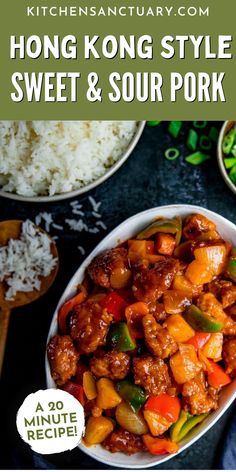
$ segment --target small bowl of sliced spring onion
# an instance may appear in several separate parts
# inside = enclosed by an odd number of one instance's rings
[[[236,194],[236,121],[225,121],[220,133],[218,143],[218,162],[221,173],[226,183],[233,193]]]

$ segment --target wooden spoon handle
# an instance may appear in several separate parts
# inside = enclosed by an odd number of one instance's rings
[[[1,374],[4,357],[6,341],[7,337],[8,328],[10,316],[10,310],[5,308],[0,307],[0,374]]]

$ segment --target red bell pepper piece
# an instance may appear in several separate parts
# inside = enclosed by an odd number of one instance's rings
[[[83,388],[82,386],[71,381],[67,381],[61,388],[63,390],[67,392],[73,396],[80,402],[83,407],[85,403],[85,401]]]
[[[209,367],[208,372],[208,381],[209,385],[215,388],[220,388],[230,383],[232,381],[231,380],[230,376],[226,374],[222,367],[213,361],[209,359],[208,358],[208,363]]]
[[[187,343],[193,345],[194,347],[197,351],[203,348],[204,346],[210,338],[211,337],[211,333],[201,332],[197,332],[194,336],[187,341]]]
[[[86,297],[85,293],[82,291],[76,295],[72,298],[65,302],[60,308],[58,314],[58,323],[60,331],[62,334],[66,334],[68,331],[67,323],[67,319],[68,315],[76,305],[80,304],[84,301]]]
[[[168,439],[162,438],[164,439],[155,438],[148,434],[142,436],[143,441],[146,446],[148,450],[151,454],[159,455],[169,453],[174,453],[178,451],[178,446],[175,442]]]
[[[144,409],[147,410],[153,411],[157,413],[163,417],[167,420],[173,423],[177,421],[180,413],[181,408],[181,404],[179,399],[177,397],[166,394],[161,394],[157,396],[150,396],[145,404]]]
[[[123,319],[124,319],[124,311],[128,304],[127,303],[120,295],[115,292],[111,292],[106,296],[99,302],[102,308],[107,310],[108,312],[114,316],[115,321],[119,321]]]

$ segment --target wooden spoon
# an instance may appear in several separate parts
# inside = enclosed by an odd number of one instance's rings
[[[10,301],[6,300],[5,297],[7,286],[4,282],[0,283],[0,373],[1,373],[4,356],[6,342],[10,315],[12,309],[32,302],[42,296],[50,287],[54,281],[58,271],[59,264],[57,259],[57,263],[51,272],[47,277],[40,277],[41,285],[39,290],[34,290],[30,292],[17,292],[14,300]],[[23,221],[17,220],[6,221],[0,222],[0,246],[7,246],[9,239],[20,239],[21,229]],[[53,256],[58,258],[57,248],[55,242],[51,239],[51,252]],[[44,231],[40,228],[39,228],[42,232]]]

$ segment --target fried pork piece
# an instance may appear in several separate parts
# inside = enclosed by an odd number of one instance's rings
[[[223,357],[226,367],[226,372],[229,374],[233,374],[235,377],[236,373],[236,338],[233,338],[226,341],[223,346]]]
[[[111,379],[124,379],[128,375],[130,367],[130,357],[126,353],[113,351],[105,353],[102,349],[97,353],[95,353],[90,362],[90,367],[92,372],[97,378],[102,377],[107,377]]]
[[[226,309],[227,315],[229,315],[231,318],[232,319],[235,321],[236,319],[236,303],[233,305],[232,305]]]
[[[236,285],[233,284],[233,282],[226,280],[215,279],[207,285],[208,290],[215,295],[215,296],[222,304],[223,308],[226,308],[232,305],[236,302]]]
[[[76,374],[77,366],[77,362],[79,358],[79,354],[76,350],[71,339],[69,335],[58,336],[60,335],[55,335],[48,344],[47,349],[47,354],[51,369],[51,375],[54,380],[58,385],[62,385],[73,376]]]
[[[214,294],[207,292],[209,293],[204,293],[200,295],[197,301],[197,304],[200,309],[219,321],[225,323],[227,317],[223,309],[222,304],[218,301],[214,295]]]
[[[217,395],[216,390],[212,388],[208,390],[206,385],[205,378],[203,371],[201,371],[198,375],[191,380],[183,384],[182,392],[184,408],[189,411],[193,415],[198,415],[210,412],[212,410],[216,410],[218,407]]]
[[[184,223],[183,231],[183,235],[185,239],[190,240],[194,239],[199,236],[203,233],[206,233],[210,231],[214,231],[216,229],[216,225],[206,217],[204,215],[198,214],[194,214],[188,217],[187,217]]]
[[[198,299],[197,304],[200,309],[208,314],[214,318],[218,321],[223,323],[224,327],[222,330],[223,335],[232,336],[236,335],[236,323],[232,319],[232,318],[225,313],[222,305],[216,298],[212,293],[203,293]]]
[[[236,322],[232,320],[233,319],[229,316],[227,316],[227,318],[225,322],[225,325],[222,331],[224,335],[229,336],[236,336]]]
[[[172,258],[168,258],[168,259],[155,263],[151,269],[144,269],[136,272],[134,276],[134,280],[132,289],[135,297],[139,300],[148,303],[150,302],[155,303],[171,285],[173,281],[174,277],[178,270],[179,264],[177,260]]]
[[[176,396],[182,393],[182,385],[178,384],[175,380],[172,372],[170,368],[169,372],[170,380],[171,384],[169,388],[168,386],[167,393],[172,396]]]
[[[231,286],[223,286],[222,290],[221,291],[221,299],[223,308],[226,308],[232,305],[236,302],[236,285],[231,284]]]
[[[123,288],[128,285],[129,285],[131,272],[129,269],[127,254],[127,250],[124,248],[113,248],[115,249],[108,250],[97,256],[91,262],[88,267],[88,273],[95,284],[102,287],[107,288]],[[117,275],[120,281],[121,286],[117,286]]]
[[[73,340],[77,342],[78,346],[78,350],[80,353],[87,354],[94,352],[99,346],[105,345],[107,335],[111,322],[113,318],[111,314],[108,314],[106,310],[103,310],[101,306],[96,301],[88,299],[84,303],[77,305],[73,311],[70,321],[70,333]]]
[[[104,448],[113,453],[120,452],[130,455],[135,453],[142,452],[146,450],[146,448],[142,440],[141,436],[136,435],[127,431],[123,429],[119,429],[112,432],[105,440],[102,444]]]
[[[213,293],[216,298],[220,301],[221,301],[222,289],[224,288],[231,287],[233,283],[227,280],[222,280],[218,278],[216,278],[208,284],[207,285],[207,290],[212,293]]]
[[[164,305],[163,303],[153,302],[151,303],[149,303],[148,308],[149,308],[149,312],[155,317],[156,321],[164,321],[167,317],[168,316],[165,310]]]
[[[133,359],[133,367],[135,384],[140,385],[144,388],[149,395],[158,395],[166,392],[167,388],[171,386],[170,378],[168,372],[168,368],[162,359],[155,358],[149,355],[145,355]]]
[[[149,351],[154,355],[164,359],[172,355],[178,350],[178,346],[173,337],[171,336],[166,328],[162,328],[156,321],[153,315],[149,314],[150,315],[145,315],[142,319],[143,326],[144,332],[145,342]]]

